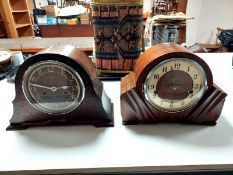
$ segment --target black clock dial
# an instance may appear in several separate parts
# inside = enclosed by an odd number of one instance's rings
[[[49,60],[47,61],[40,62],[30,67],[26,72],[24,76],[23,87],[24,93],[29,102],[37,109],[46,113],[58,114],[67,113],[73,110],[78,107],[82,100],[84,96],[84,85],[81,78],[77,72],[66,64],[56,61]]]

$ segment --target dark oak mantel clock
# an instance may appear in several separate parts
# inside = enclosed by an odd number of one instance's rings
[[[153,123],[162,122],[167,122],[201,124],[214,125],[219,117],[221,113],[227,94],[214,84],[211,71],[208,65],[200,58],[186,49],[179,45],[173,44],[161,44],[153,47],[144,52],[139,58],[136,63],[134,71],[121,79],[121,113],[123,120],[123,124]]]
[[[32,126],[66,125],[83,124],[92,124],[96,126],[113,126],[113,105],[110,99],[106,94],[103,88],[103,84],[98,80],[94,65],[88,57],[81,51],[79,49],[69,45],[53,45],[26,60],[20,67],[16,75],[15,82],[15,86],[16,96],[13,102],[13,115],[10,121],[10,125],[7,130],[25,129]]]

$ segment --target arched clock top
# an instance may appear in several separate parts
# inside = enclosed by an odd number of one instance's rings
[[[137,61],[133,72],[129,74],[121,79],[121,112],[123,120],[123,124],[153,123],[160,122],[176,122],[202,124],[215,124],[221,113],[222,108],[227,94],[219,88],[213,83],[213,77],[209,66],[201,58],[179,45],[170,43],[168,44],[164,44],[156,45],[144,52]]]
[[[210,69],[206,62],[196,55],[192,53],[187,49],[177,44],[170,43],[166,43],[164,44],[156,45],[150,48],[140,56],[135,65],[134,72],[134,74],[137,86],[140,90],[142,87],[142,85],[145,80],[147,75],[151,70],[154,67],[160,63],[166,60],[174,58],[186,58],[192,60],[197,63],[202,67],[206,74],[208,87],[212,87],[213,85],[213,77]]]
[[[113,105],[110,98],[105,94],[103,87],[103,83],[98,80],[94,65],[90,59],[81,51],[77,48],[67,45],[54,45],[46,49],[27,59],[20,67],[16,75],[15,82],[16,96],[13,102],[14,113],[10,121],[10,125],[7,129],[24,129],[31,126],[55,125],[86,124],[92,124],[96,126],[113,126]]]

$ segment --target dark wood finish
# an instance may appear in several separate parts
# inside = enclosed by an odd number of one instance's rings
[[[41,36],[44,37],[93,37],[94,35],[93,29],[92,25],[85,25],[79,24],[81,25],[40,25],[39,27],[41,32]]]
[[[13,115],[10,121],[10,126],[6,129],[11,130],[20,129],[24,129],[31,126],[58,125],[88,124],[92,124],[96,126],[113,126],[113,105],[110,98],[106,94],[104,91],[102,82],[98,80],[95,68],[93,64],[87,56],[83,52],[76,48],[72,46],[64,45],[55,45],[41,51],[35,55],[26,60],[20,67],[17,73],[15,80],[15,84],[16,96],[13,102],[13,106],[14,110]],[[77,71],[83,81],[85,88],[85,94],[84,98],[80,104],[76,109],[71,112],[64,114],[59,114],[54,115],[45,113],[38,110],[31,105],[26,98],[23,91],[22,84],[24,74],[27,69],[31,66],[39,62],[48,60],[55,60],[61,62],[70,66]]]
[[[1,14],[1,10],[0,13],[0,37],[2,37],[6,36],[6,34],[4,22],[3,18]]]
[[[204,124],[214,125],[221,114],[222,108],[224,104],[225,98],[228,95],[213,83],[213,79],[211,71],[207,64],[200,58],[184,48],[179,45],[173,44],[161,44],[153,47],[144,52],[145,53],[141,55],[136,63],[134,71],[121,79],[121,112],[123,120],[123,124],[151,123],[164,122],[179,122],[183,123]],[[207,82],[208,88],[199,102],[195,105],[184,111],[171,113],[159,110],[152,106],[145,98],[143,91],[143,84],[147,76],[151,69],[163,61],[164,61],[170,58],[187,58],[193,60],[203,67],[207,77]]]
[[[188,0],[179,0],[177,8],[177,12],[183,12],[185,14],[186,13],[187,5]]]

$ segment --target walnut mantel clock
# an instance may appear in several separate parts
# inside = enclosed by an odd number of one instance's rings
[[[134,71],[121,79],[121,112],[124,124],[150,123],[163,122],[178,122],[185,123],[206,124],[213,125],[219,117],[227,94],[224,92],[213,83],[213,79],[211,71],[207,64],[200,58],[179,45],[173,44],[161,44],[153,47],[144,52],[137,61]]]
[[[98,80],[94,66],[88,57],[81,51],[73,46],[65,45],[54,45],[40,52],[26,60],[20,67],[15,78],[15,84],[16,96],[13,102],[13,115],[10,121],[10,126],[6,129],[24,129],[31,126],[75,124],[92,124],[96,126],[113,126],[113,105],[103,89],[103,84]]]

